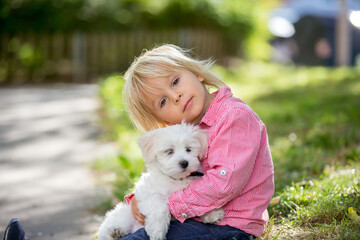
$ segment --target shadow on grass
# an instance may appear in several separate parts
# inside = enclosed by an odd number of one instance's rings
[[[352,78],[348,78],[341,81],[326,81],[316,84],[310,84],[302,87],[298,86],[286,90],[273,92],[270,94],[261,96],[252,101],[251,104],[256,112],[258,112],[268,128],[273,153],[276,175],[277,190],[281,190],[285,186],[291,184],[292,181],[300,181],[305,180],[309,176],[320,175],[325,165],[332,164],[346,160],[345,156],[348,152],[357,147],[355,144],[360,142],[360,113],[359,109],[360,103],[360,83],[355,76]]]

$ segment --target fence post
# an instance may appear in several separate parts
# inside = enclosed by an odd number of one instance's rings
[[[73,34],[72,41],[72,58],[73,78],[74,82],[86,82],[86,37],[85,33],[77,32]]]

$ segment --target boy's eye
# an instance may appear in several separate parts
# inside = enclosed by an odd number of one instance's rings
[[[179,78],[177,78],[173,81],[172,86],[175,87],[179,82]]]
[[[162,98],[164,99],[161,99],[160,104],[160,108],[162,108],[166,103],[166,98]]]

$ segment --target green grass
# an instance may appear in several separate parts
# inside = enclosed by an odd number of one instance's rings
[[[263,239],[360,239],[359,222],[349,216],[348,208],[352,207],[360,216],[360,174],[360,70],[351,68],[297,67],[255,62],[239,62],[231,68],[214,67],[214,71],[224,79],[231,88],[235,96],[244,100],[258,113],[267,127],[275,169],[275,179],[276,191],[273,202],[269,208],[272,218],[263,235]],[[118,143],[120,149],[120,156],[111,160],[114,164],[109,164],[107,160],[99,160],[97,170],[116,172],[113,182],[114,196],[120,199],[136,179],[143,167],[138,149],[135,143],[139,133],[133,128],[123,108],[121,94],[123,78],[112,76],[101,82],[101,97],[103,101],[104,111],[102,112],[109,137]]]
[[[281,193],[271,207],[273,218],[278,222],[273,230],[272,235],[279,233],[278,239],[290,239],[295,237],[297,239],[360,239],[359,224],[349,216],[349,208],[360,210],[360,164],[358,162],[350,164],[346,167],[342,167],[336,170],[333,168],[328,167],[320,177],[319,179],[298,184],[294,184],[290,187],[286,187]],[[306,231],[306,236],[300,236]]]

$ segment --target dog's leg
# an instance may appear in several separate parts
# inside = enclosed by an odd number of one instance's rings
[[[135,220],[132,214],[130,205],[123,203],[119,203],[113,210],[107,212],[104,220],[99,229],[98,238],[100,240],[111,240],[123,237],[131,233],[134,223],[135,225]]]
[[[141,204],[139,201],[139,209],[145,208],[147,210],[139,210],[142,212],[146,215],[145,225],[145,229],[147,233],[151,240],[164,240],[166,236],[169,227],[171,216],[168,207],[167,201],[163,199],[158,199],[153,196],[151,201],[146,201]]]
[[[200,217],[204,223],[216,223],[221,221],[225,215],[225,213],[223,209],[222,208],[218,208],[211,211]]]

